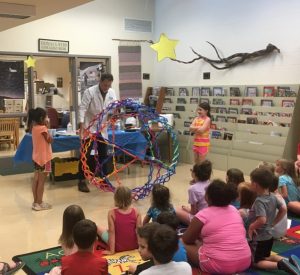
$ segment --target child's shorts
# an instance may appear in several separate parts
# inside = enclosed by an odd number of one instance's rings
[[[271,252],[273,244],[273,238],[269,239],[271,240],[255,241],[253,241],[249,242],[252,254],[252,260],[254,263],[258,263],[258,262],[263,260],[271,255]]]
[[[44,165],[42,166],[38,165],[35,161],[34,164],[34,170],[39,172],[43,172],[48,173],[46,172],[51,172],[51,161],[49,161]]]
[[[208,148],[210,147],[206,146],[193,146],[193,150],[194,152],[199,154],[202,155],[207,155],[209,150]]]

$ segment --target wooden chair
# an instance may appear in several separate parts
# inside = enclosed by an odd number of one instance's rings
[[[17,118],[0,118],[0,143],[5,143],[9,144],[10,149],[12,143],[14,147],[14,151],[16,149],[19,143],[19,119]]]

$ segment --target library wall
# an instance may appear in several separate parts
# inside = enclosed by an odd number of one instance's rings
[[[224,85],[262,85],[266,83],[280,84],[284,83],[291,84],[299,82],[300,60],[300,38],[296,26],[300,26],[300,1],[296,0],[285,1],[277,0],[256,0],[250,1],[228,0],[193,0],[187,1],[175,0],[155,1],[155,39],[159,38],[160,33],[164,33],[171,39],[179,40],[176,50],[177,59],[188,61],[196,57],[191,51],[191,47],[200,54],[212,59],[217,59],[216,53],[206,41],[213,43],[220,53],[221,57],[227,57],[236,53],[249,53],[263,49],[271,42],[281,50],[280,54],[275,53],[262,58],[247,62],[234,68],[225,70],[216,70],[204,61],[198,61],[191,64],[181,64],[168,60],[155,63],[155,78],[154,85],[161,86],[188,86],[197,85],[201,86]],[[203,72],[211,72],[211,79],[203,80]],[[289,19],[283,19],[284,15]]]
[[[280,85],[225,86],[185,87],[167,87],[162,113],[174,113],[175,129],[178,135],[180,156],[180,161],[193,164],[193,153],[192,149],[193,139],[189,131],[189,127],[196,114],[197,105],[201,102],[209,102],[211,107],[211,146],[208,158],[212,160],[216,169],[225,170],[234,167],[239,168],[247,174],[261,161],[265,161],[273,163],[279,158],[296,159],[296,148],[299,138],[300,125],[297,116],[299,101],[299,85]]]

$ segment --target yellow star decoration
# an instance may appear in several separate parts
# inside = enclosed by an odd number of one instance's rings
[[[166,58],[176,59],[175,48],[177,44],[180,41],[176,40],[168,39],[168,37],[164,34],[162,34],[161,33],[159,42],[152,45],[151,44],[151,48],[155,50],[157,53],[158,62]]]
[[[23,61],[26,63],[27,67],[27,68],[34,67],[35,67],[35,64],[36,60],[30,56],[29,56],[27,60]]]

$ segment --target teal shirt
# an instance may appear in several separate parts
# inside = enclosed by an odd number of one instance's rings
[[[286,175],[283,175],[279,177],[279,188],[285,186],[287,187],[288,194],[288,198],[286,199],[286,203],[294,201],[300,201],[300,192],[293,180],[290,176]]]

